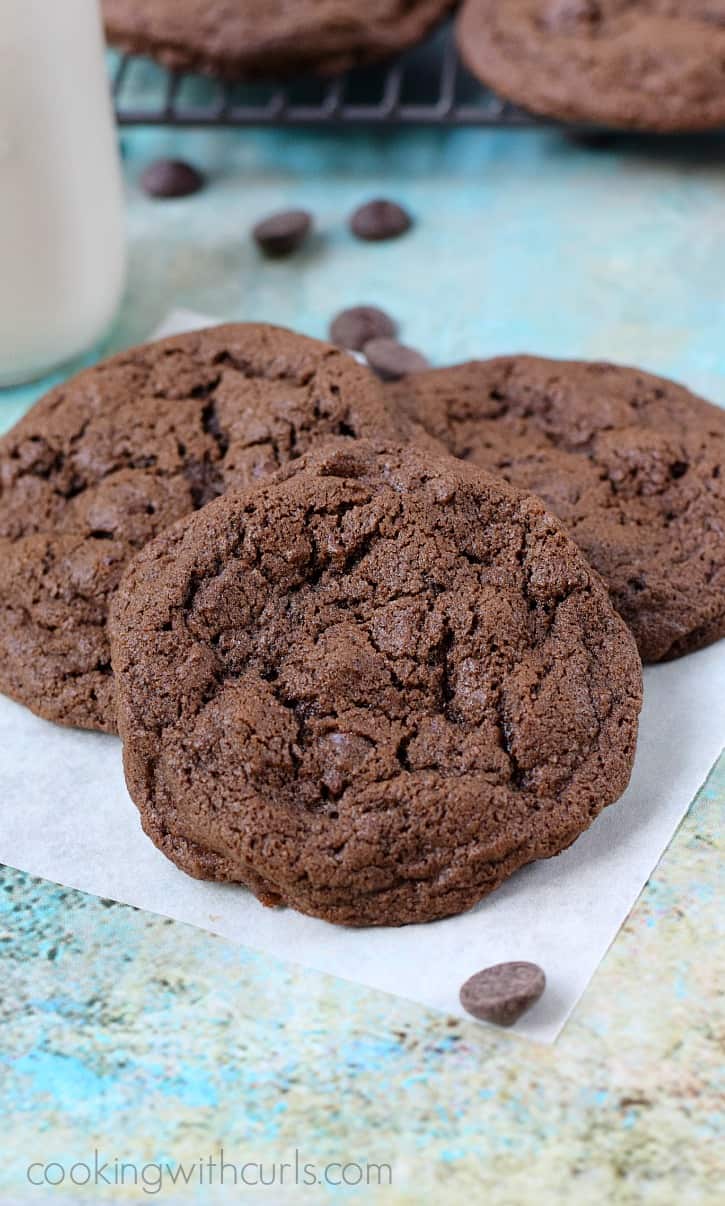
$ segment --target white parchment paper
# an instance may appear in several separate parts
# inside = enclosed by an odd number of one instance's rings
[[[34,875],[187,922],[258,950],[410,999],[450,1014],[462,1014],[457,992],[464,979],[484,966],[509,959],[530,959],[544,966],[549,984],[543,999],[516,1026],[517,1033],[552,1043],[575,1006],[675,830],[721,752],[725,737],[725,641],[689,657],[645,670],[645,699],[635,771],[628,791],[562,856],[526,867],[469,914],[424,926],[359,930],[340,928],[285,910],[267,910],[239,887],[199,883],[177,870],[146,840],[123,780],[120,744],[115,738],[54,727],[0,696],[0,861]],[[202,324],[200,316],[175,314],[164,330]]]

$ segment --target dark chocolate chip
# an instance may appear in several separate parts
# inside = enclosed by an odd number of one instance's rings
[[[148,195],[161,199],[181,198],[195,194],[204,187],[205,177],[193,166],[181,160],[160,159],[147,166],[141,177],[141,186]]]
[[[338,346],[351,350],[362,351],[366,344],[376,339],[394,337],[397,333],[397,325],[385,312],[373,306],[361,305],[344,310],[335,317],[330,326],[330,339]]]
[[[390,338],[377,338],[365,344],[363,350],[369,365],[382,380],[393,381],[413,373],[420,372],[430,367],[427,359],[419,352]]]
[[[399,204],[383,199],[376,199],[361,206],[354,212],[350,220],[350,228],[356,237],[369,241],[379,241],[398,237],[407,231],[412,225],[412,218]]]
[[[292,254],[302,245],[312,226],[311,214],[303,210],[290,210],[274,214],[256,224],[253,230],[253,237],[265,255],[272,257],[282,257]]]
[[[477,1018],[505,1026],[510,1026],[524,1014],[543,994],[546,984],[545,974],[538,965],[528,962],[507,962],[490,967],[477,973],[464,983],[460,991],[460,1000],[464,1009]]]

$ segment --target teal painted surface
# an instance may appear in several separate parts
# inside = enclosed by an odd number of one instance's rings
[[[391,1162],[393,1188],[345,1190],[354,1201],[523,1203],[709,1203],[718,1201],[718,1134],[722,1108],[722,993],[715,956],[721,936],[723,762],[684,824],[557,1046],[550,1051],[473,1024],[450,1023],[413,1005],[279,964],[185,927],[7,872],[2,881],[2,1120],[0,1202],[148,1200],[148,1187],[77,1189],[74,1195],[26,1186],[25,1169],[32,1160],[86,1161],[96,1147],[106,1160],[195,1160],[223,1149],[232,1160],[281,1162],[299,1147],[310,1161]],[[125,135],[131,270],[124,307],[105,348],[119,348],[143,338],[172,306],[185,305],[229,318],[273,320],[322,336],[333,313],[346,303],[378,302],[400,318],[404,337],[442,364],[454,358],[515,350],[631,361],[677,377],[725,404],[724,286],[725,262],[725,145],[720,139],[649,144],[642,139],[588,152],[551,133],[265,134],[144,132]],[[272,265],[261,262],[247,235],[256,217],[291,203],[315,212],[318,235],[296,260]],[[413,234],[395,244],[367,247],[349,237],[344,220],[357,203],[382,193],[407,203],[418,220]],[[136,182],[145,162],[159,154],[187,156],[210,173],[205,193],[164,205],[140,196]],[[328,1186],[288,1192],[245,1190],[246,1200],[325,1202],[343,1192]],[[0,423],[5,428],[42,392],[45,383],[0,394]],[[166,1186],[159,1201],[237,1201],[242,1192]]]
[[[0,884],[0,942],[3,948],[1,1077],[3,1108],[0,1202],[64,1201],[59,1194],[28,1189],[25,1172],[32,1162],[100,1162],[144,1164],[183,1162],[187,1171],[223,1148],[227,1162],[263,1164],[266,1176],[298,1151],[320,1171],[330,1162],[390,1164],[392,1188],[344,1190],[349,1200],[399,1203],[576,1204],[713,1204],[721,1202],[723,984],[717,954],[722,942],[724,759],[698,798],[554,1049],[541,1047],[487,1027],[442,1018],[415,1005],[264,958],[189,927],[5,871]],[[246,1200],[241,1189],[192,1185],[176,1198],[166,1182],[160,1201],[219,1202]],[[277,1186],[251,1201],[327,1201],[343,1192],[326,1186],[286,1191]],[[149,1187],[115,1189],[112,1183],[76,1201],[146,1201]]]
[[[408,132],[377,135],[314,133],[144,131],[124,134],[130,245],[129,281],[124,307],[104,349],[115,349],[142,340],[173,305],[188,305],[227,318],[276,321],[322,337],[335,310],[358,301],[378,301],[401,320],[404,337],[441,363],[468,356],[522,350],[565,356],[610,357],[681,378],[725,405],[724,282],[725,252],[725,139],[627,141],[590,152],[554,132]],[[287,205],[308,207],[317,218],[317,235],[298,257],[275,265],[261,261],[248,235],[256,218]],[[384,193],[407,203],[418,220],[414,233],[394,243],[375,245],[357,243],[346,230],[346,217],[360,201]],[[138,176],[149,159],[166,154],[189,158],[209,173],[208,189],[194,198],[170,202],[152,201],[139,194]],[[41,391],[45,384],[0,393],[0,423],[7,427]]]

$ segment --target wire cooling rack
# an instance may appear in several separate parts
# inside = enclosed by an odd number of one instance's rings
[[[168,72],[145,58],[111,54],[113,93],[118,123],[124,127],[141,124],[209,127],[384,125],[484,126],[526,127],[539,120],[494,95],[474,79],[459,60],[450,23],[423,45],[386,64],[360,69],[326,80],[311,78],[268,84],[225,84],[199,76]]]

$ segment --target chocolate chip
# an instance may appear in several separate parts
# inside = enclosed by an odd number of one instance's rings
[[[350,228],[356,237],[369,241],[379,241],[398,237],[407,231],[412,225],[412,218],[399,204],[383,199],[376,199],[361,206],[354,212],[350,220]]]
[[[460,991],[460,1000],[464,1009],[477,1018],[505,1026],[513,1025],[543,994],[546,983],[545,973],[538,965],[528,962],[507,962],[490,967],[477,973],[464,983]]]
[[[335,317],[330,326],[330,337],[333,343],[346,349],[360,351],[370,342],[376,339],[394,337],[397,333],[397,325],[385,312],[373,306],[361,305],[344,310]]]
[[[312,226],[311,214],[303,210],[290,210],[274,214],[256,224],[252,232],[255,240],[264,254],[270,257],[282,257],[292,254],[302,245]]]
[[[179,198],[192,195],[201,190],[205,183],[205,178],[195,167],[181,160],[160,159],[147,166],[141,177],[141,186],[148,195],[161,199]]]
[[[369,365],[383,380],[389,381],[398,380],[404,376],[425,370],[429,367],[429,362],[423,355],[414,349],[402,344],[391,338],[377,338],[365,344],[363,350]]]

